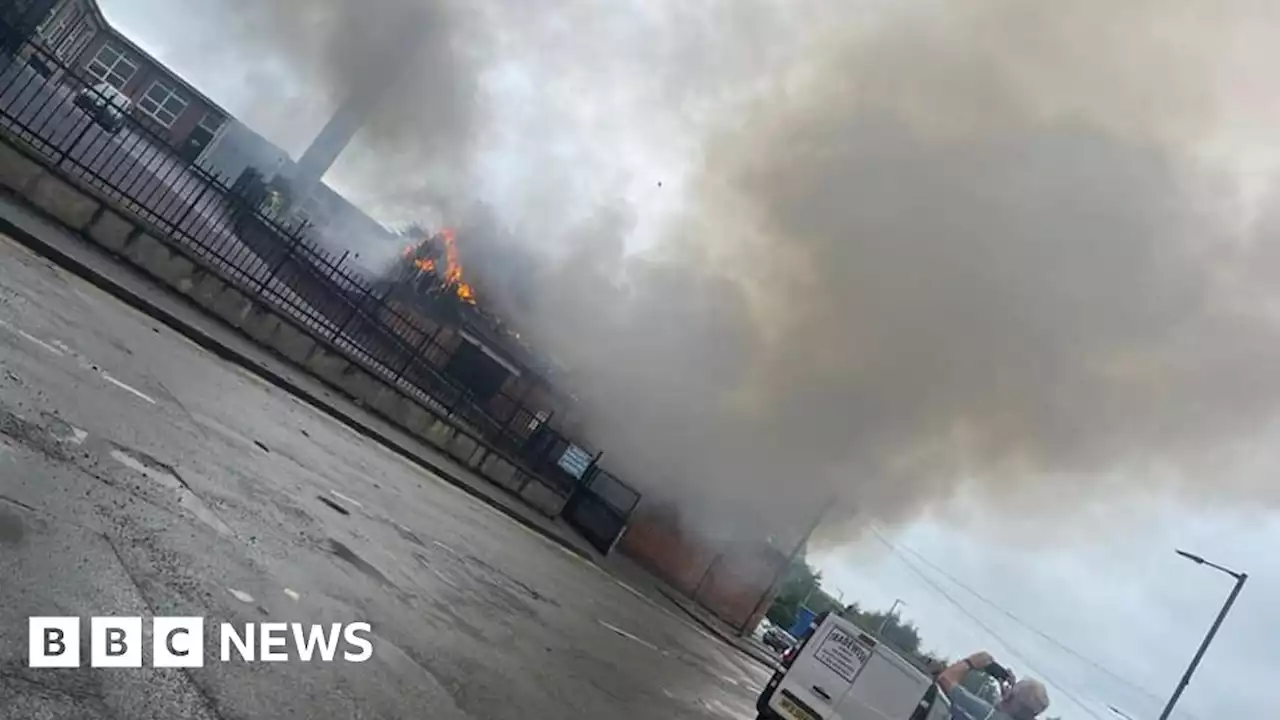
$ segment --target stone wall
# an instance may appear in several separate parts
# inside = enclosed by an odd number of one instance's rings
[[[559,515],[567,498],[538,479],[535,473],[378,375],[375,368],[368,367],[285,314],[243,292],[210,265],[153,226],[76,179],[58,174],[7,138],[0,138],[0,187],[25,200],[92,243],[186,297],[212,315],[416,438],[443,452],[550,517]]]

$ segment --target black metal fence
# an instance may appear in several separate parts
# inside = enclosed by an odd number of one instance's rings
[[[302,226],[282,224],[231,188],[230,179],[214,176],[183,158],[163,131],[135,107],[123,105],[95,89],[95,79],[83,77],[23,34],[0,22],[0,47],[11,48],[0,56],[0,138],[40,154],[51,168],[83,182],[157,227],[165,240],[182,246],[244,292],[286,314],[366,370],[411,394],[437,413],[535,470],[545,484],[566,497],[584,485],[558,465],[559,455],[573,443],[548,425],[549,413],[503,393],[481,400],[444,370],[452,354],[439,342],[442,327],[387,300],[393,288],[379,287],[307,240]]]
[[[640,500],[639,493],[610,473],[597,467],[592,470],[570,498],[563,511],[564,517],[599,551],[607,554],[622,535],[629,517]]]

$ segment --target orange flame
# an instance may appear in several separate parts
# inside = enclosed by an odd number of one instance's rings
[[[446,266],[444,279],[446,284],[453,287],[457,296],[462,300],[470,304],[476,304],[474,288],[462,279],[462,268],[458,255],[455,232],[447,228],[441,231],[440,235],[444,244]]]
[[[439,233],[439,237],[444,247],[445,263],[443,281],[446,286],[453,289],[458,298],[472,305],[476,304],[476,296],[474,288],[462,279],[463,273],[457,250],[455,232],[451,229],[446,228]],[[423,245],[406,245],[402,254],[419,272],[436,274],[439,269],[434,259],[415,257]]]

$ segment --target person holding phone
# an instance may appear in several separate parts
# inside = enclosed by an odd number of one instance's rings
[[[1010,670],[996,662],[990,653],[983,651],[969,656],[943,670],[937,677],[937,685],[951,700],[951,720],[1033,720],[1050,706],[1046,688],[1038,681],[1031,679],[1018,680]],[[984,672],[1000,683],[1001,699],[994,706],[960,685],[970,671]]]

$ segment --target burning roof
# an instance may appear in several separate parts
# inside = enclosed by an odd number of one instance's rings
[[[433,236],[427,237],[415,245],[409,245],[404,248],[403,255],[421,273],[433,275],[446,288],[452,291],[459,299],[472,306],[476,305],[476,295],[474,287],[463,278],[463,269],[457,248],[455,231],[445,228]],[[443,269],[440,265],[439,260],[443,260]]]

